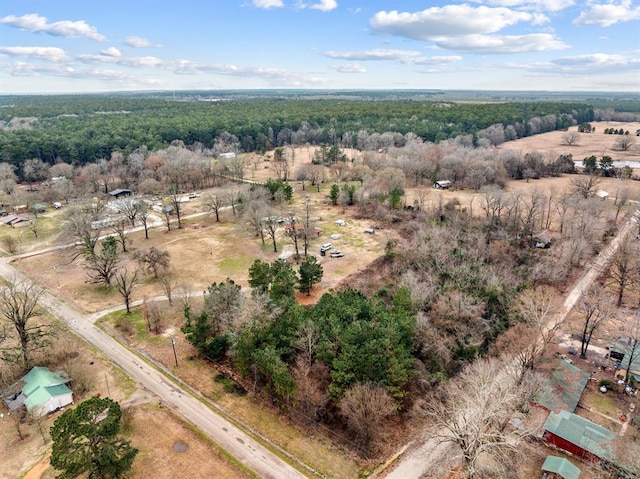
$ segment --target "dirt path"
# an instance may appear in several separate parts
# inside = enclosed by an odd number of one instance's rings
[[[388,479],[413,479],[430,478],[429,470],[451,452],[453,448],[451,444],[440,443],[438,439],[431,437],[424,442],[408,449],[406,453],[400,457],[393,470],[382,476]],[[564,321],[584,291],[588,289],[606,267],[611,257],[615,252],[623,238],[630,234],[633,227],[637,227],[640,220],[640,211],[636,210],[629,218],[607,248],[602,251],[584,274],[576,283],[565,299],[562,310],[555,317],[551,318],[547,328],[552,328]]]
[[[50,462],[50,451],[24,475],[22,479],[41,479],[42,475],[49,469],[50,465],[49,460]]]

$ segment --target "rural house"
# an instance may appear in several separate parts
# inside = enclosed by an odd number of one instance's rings
[[[43,416],[67,405],[73,403],[72,391],[66,386],[72,379],[65,373],[61,372],[55,373],[44,367],[34,367],[25,376],[2,393],[3,399],[9,410],[13,411],[25,405],[28,412],[36,416]]]
[[[453,183],[449,180],[440,180],[438,181],[434,181],[433,186],[433,188],[438,189],[449,189]]]
[[[593,462],[599,462],[604,458],[612,458],[612,441],[618,436],[607,429],[568,411],[561,411],[557,413],[551,412],[543,427],[543,437],[545,441],[584,459]]]
[[[589,380],[589,373],[582,370],[566,361],[561,359],[558,364],[551,372],[548,381],[548,392],[543,393],[537,400],[538,405],[551,412],[558,413],[564,410],[570,412],[574,412],[585,388]]]
[[[133,195],[133,191],[129,189],[116,189],[108,193],[109,196],[118,199],[124,197],[128,197]]]

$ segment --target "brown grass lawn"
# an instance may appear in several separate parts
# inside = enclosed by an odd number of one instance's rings
[[[149,240],[145,240],[142,232],[131,233],[128,258],[135,249],[153,246],[170,251],[172,275],[175,290],[203,291],[213,282],[224,281],[228,276],[242,286],[248,286],[247,277],[249,267],[255,259],[270,261],[277,259],[283,251],[293,253],[293,243],[280,229],[278,239],[278,253],[274,253],[269,238],[264,246],[228,210],[221,215],[221,222],[216,223],[214,215],[202,216],[185,221],[182,229],[173,228],[169,233],[163,226],[151,230]],[[344,277],[359,270],[382,253],[386,235],[366,235],[363,230],[371,224],[367,221],[352,219],[350,210],[330,206],[326,198],[327,193],[324,189],[319,193],[315,190],[304,193],[310,195],[313,205],[313,215],[319,219],[315,224],[323,229],[322,235],[311,241],[310,254],[316,255],[324,268],[323,282],[314,292],[314,296],[334,286]],[[15,265],[80,310],[91,313],[122,304],[122,298],[118,293],[86,282],[88,278],[80,260],[71,261],[71,251],[60,251],[19,260]],[[134,299],[164,295],[162,285],[150,275],[144,274],[134,292]],[[329,240],[346,254],[343,258],[319,257],[319,247]],[[299,203],[294,202],[284,214],[297,211],[301,215]],[[335,219],[346,219],[347,225],[343,227],[335,226]],[[340,234],[340,240],[331,240],[329,236],[335,233]],[[296,192],[296,199],[300,200],[302,192]]]
[[[564,144],[562,138],[564,131],[555,131],[503,143],[499,148],[506,149],[519,150],[524,154],[535,151],[551,153],[555,156],[572,154],[576,164],[580,166],[583,159],[594,154],[598,159],[605,155],[611,156],[614,161],[640,161],[640,137],[637,144],[628,151],[624,152],[615,150],[614,146],[618,135],[607,135],[603,133],[605,129],[612,128],[628,130],[631,135],[635,135],[636,130],[640,128],[640,122],[592,122],[591,125],[597,129],[594,133],[580,133],[580,139],[578,144],[569,146]],[[577,126],[569,127],[569,131],[577,131]]]

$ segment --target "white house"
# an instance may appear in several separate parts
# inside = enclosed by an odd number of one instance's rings
[[[433,188],[440,189],[449,189],[453,183],[449,180],[438,180],[440,181],[435,181],[433,184]]]
[[[62,372],[55,373],[44,367],[34,367],[20,380],[3,392],[2,396],[9,410],[13,411],[24,405],[29,413],[35,416],[42,416],[57,410],[73,402],[73,392],[66,386],[72,379]]]

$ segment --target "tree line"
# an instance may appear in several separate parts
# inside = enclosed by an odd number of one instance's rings
[[[223,152],[216,143],[218,136],[231,135],[238,140],[229,151],[262,151],[289,144],[334,144],[365,149],[366,145],[362,140],[372,134],[390,131],[404,135],[411,132],[426,141],[437,142],[462,135],[472,135],[473,141],[482,143],[480,132],[496,125],[504,125],[501,132],[494,126],[488,135],[494,143],[502,138],[511,139],[568,127],[575,124],[593,120],[593,109],[588,105],[576,103],[512,103],[470,104],[401,100],[353,101],[263,98],[215,102],[174,102],[156,99],[131,99],[100,97],[47,97],[47,101],[30,97],[15,98],[0,113],[3,127],[0,131],[0,160],[21,166],[25,160],[36,158],[50,164],[60,162],[81,165],[110,157],[114,151],[126,155],[143,146],[150,150],[164,149],[175,139],[187,145],[200,145],[213,153]]]

